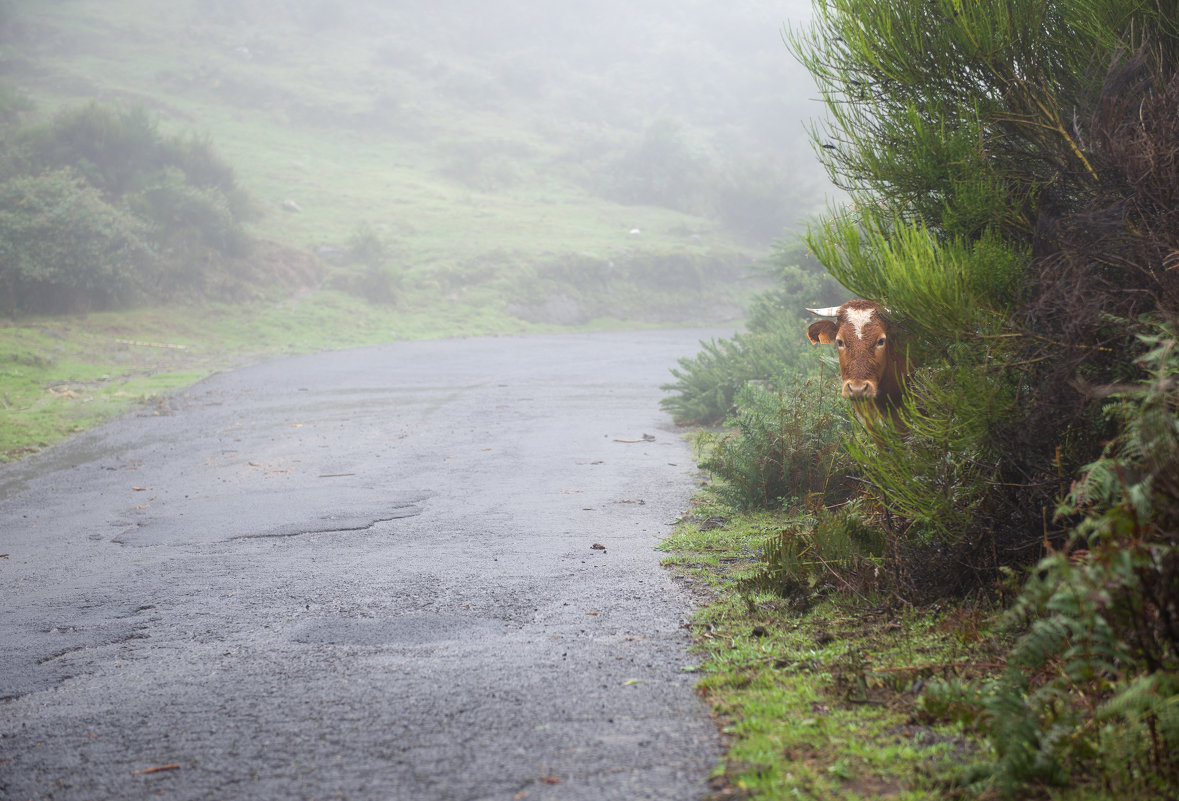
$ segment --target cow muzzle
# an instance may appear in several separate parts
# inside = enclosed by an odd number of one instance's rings
[[[848,380],[843,382],[842,389],[842,395],[847,399],[855,401],[860,401],[873,400],[876,396],[877,390],[876,383],[869,381],[860,381]]]

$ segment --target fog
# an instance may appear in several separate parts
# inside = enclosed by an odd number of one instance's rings
[[[531,0],[370,3],[237,4],[212,0],[199,6],[208,24],[242,30],[233,51],[260,72],[277,63],[299,71],[304,87],[335,94],[337,100],[304,98],[292,112],[300,123],[362,125],[430,142],[448,174],[484,190],[528,181],[540,157],[544,174],[565,176],[597,194],[624,202],[654,204],[721,219],[763,242],[793,222],[791,215],[810,211],[823,181],[807,139],[805,120],[819,112],[813,83],[782,43],[783,24],[798,24],[808,16],[809,3],[642,0],[557,4]],[[559,151],[540,155],[520,131],[532,133]],[[256,102],[249,78],[237,78],[246,102]],[[289,14],[281,25],[270,25],[268,15]],[[222,79],[227,95],[232,95],[234,78]]]
[[[137,0],[80,0],[51,4],[16,0],[0,7],[0,36],[6,56],[0,64],[1,119],[31,122],[93,100],[116,107],[141,106],[169,133],[206,138],[236,174],[236,187],[253,196],[256,215],[245,222],[269,240],[325,254],[345,252],[359,232],[382,240],[367,249],[409,274],[430,270],[417,284],[448,294],[468,289],[507,260],[541,273],[562,253],[596,253],[613,265],[614,237],[642,233],[646,248],[711,247],[708,264],[752,258],[823,208],[830,188],[809,143],[808,121],[822,112],[812,80],[783,44],[783,26],[802,26],[810,13],[808,1],[636,0],[559,4],[537,0],[349,2],[322,0],[195,0],[163,5]],[[115,169],[86,137],[74,160],[55,141],[39,168],[69,167],[97,185]],[[328,265],[328,283],[373,296],[352,277],[329,274],[348,265]],[[112,198],[122,208],[148,214],[160,206],[153,199]],[[162,183],[151,174],[123,180],[128,193]],[[155,245],[154,252],[177,251],[170,233]],[[688,275],[708,268],[693,262],[674,268]],[[374,295],[394,297],[400,283]]]

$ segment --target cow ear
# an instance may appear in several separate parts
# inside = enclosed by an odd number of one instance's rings
[[[836,323],[830,320],[821,320],[813,323],[809,326],[807,332],[808,338],[812,344],[831,344],[835,342],[838,329]]]

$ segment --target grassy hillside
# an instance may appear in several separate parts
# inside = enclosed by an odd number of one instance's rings
[[[779,40],[784,13],[806,13],[807,3],[614,2],[572,5],[507,0],[494,4],[409,0],[339,4],[320,0],[186,0],[164,4],[142,0],[0,0],[0,128],[36,125],[95,101],[111,108],[146,110],[163,135],[204,138],[228,165],[253,206],[247,231],[257,242],[248,276],[213,295],[187,294],[163,307],[126,309],[73,317],[19,317],[0,322],[4,458],[13,458],[217,368],[268,354],[420,337],[594,326],[717,322],[738,319],[753,288],[749,267],[769,245],[824,202],[801,118],[815,109],[810,81]]]
[[[675,254],[688,263],[650,283],[665,294],[677,291],[677,272],[715,274],[723,308],[688,297],[662,318],[733,317],[744,293],[732,290],[733,260],[746,261],[822,201],[799,118],[809,92],[790,86],[792,64],[778,38],[778,4],[744,2],[717,13],[701,3],[603,3],[569,10],[522,2],[445,4],[419,2],[334,4],[315,0],[264,0],[243,4],[206,0],[161,4],[140,0],[72,0],[51,4],[10,1],[3,12],[2,76],[33,104],[26,116],[40,116],[93,99],[146,106],[165,129],[208,135],[258,203],[257,235],[315,252],[329,262],[363,223],[391,241],[410,290],[449,297],[498,280],[494,293],[476,293],[475,303],[510,306],[535,277],[572,254],[605,264],[638,254]],[[615,316],[642,317],[642,303]],[[580,299],[590,293],[575,281],[571,291]],[[609,278],[640,278],[627,269]]]

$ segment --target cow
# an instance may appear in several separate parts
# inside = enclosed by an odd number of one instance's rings
[[[904,385],[911,368],[905,350],[898,346],[884,308],[878,304],[864,300],[850,300],[839,307],[806,310],[824,319],[811,324],[806,332],[811,344],[834,344],[838,352],[843,397],[851,400],[856,411],[868,421],[879,415],[887,416],[900,425],[899,410],[902,402]]]

